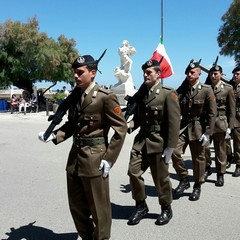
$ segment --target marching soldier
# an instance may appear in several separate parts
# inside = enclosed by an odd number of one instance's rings
[[[109,192],[109,179],[108,177],[110,169],[117,159],[123,144],[127,130],[127,126],[116,96],[112,91],[100,87],[94,82],[98,68],[98,64],[104,53],[98,60],[94,60],[92,56],[86,55],[76,58],[72,65],[74,72],[74,77],[76,84],[76,88],[80,88],[77,104],[70,106],[67,122],[57,130],[54,131],[47,140],[44,140],[44,132],[39,133],[39,139],[45,142],[52,140],[54,144],[58,144],[73,136],[73,143],[69,155],[66,169],[67,173],[67,181],[69,205],[72,216],[77,230],[80,236],[84,240],[110,240],[112,218],[111,213],[111,206]],[[115,131],[109,142],[108,139],[108,134],[111,127]]]
[[[178,89],[179,99],[182,117],[181,122],[181,128],[177,146],[172,155],[173,166],[175,169],[180,179],[180,183],[174,191],[177,196],[181,195],[184,191],[190,187],[188,176],[188,171],[184,165],[184,161],[181,155],[185,150],[188,145],[189,145],[192,157],[193,173],[194,182],[193,191],[189,196],[189,200],[194,201],[199,200],[201,191],[201,185],[203,181],[206,166],[205,151],[205,145],[209,140],[209,136],[212,134],[216,117],[216,103],[214,94],[210,86],[201,83],[199,79],[201,74],[201,69],[198,62],[191,61],[185,70],[186,78]]]
[[[224,185],[224,175],[226,171],[227,159],[226,139],[231,139],[231,132],[234,126],[235,114],[235,101],[233,92],[233,88],[231,85],[221,81],[222,71],[222,67],[218,65],[214,65],[209,71],[209,75],[212,83],[212,87],[216,98],[217,110],[217,115],[214,130],[211,139],[213,142],[215,153],[215,161],[217,176],[217,180],[215,183],[215,185],[220,187]],[[211,167],[210,150],[210,146],[206,147],[206,155],[207,163],[205,175],[203,180],[206,180],[208,176],[212,174]]]
[[[160,78],[161,70],[159,62],[155,60],[150,60],[143,64],[142,66],[144,81],[143,87],[140,88],[142,92],[137,104],[137,109],[133,119],[129,124],[129,132],[141,127],[138,133],[135,137],[131,153],[128,171],[132,193],[132,197],[136,203],[136,208],[130,218],[129,217],[128,225],[135,225],[139,223],[142,218],[146,215],[149,210],[145,200],[147,196],[146,197],[143,175],[146,170],[150,167],[154,183],[158,193],[159,202],[161,206],[161,213],[154,224],[163,225],[168,223],[172,217],[172,211],[171,207],[172,199],[172,187],[168,170],[169,166],[168,162],[170,161],[173,150],[176,146],[178,137],[180,118],[180,111],[177,94],[175,90],[171,88],[163,86],[160,82]]]
[[[232,72],[233,74],[233,79],[235,82],[235,88],[234,88],[236,103],[236,116],[234,124],[233,135],[233,140],[234,156],[234,160],[236,164],[236,167],[234,173],[231,175],[234,177],[239,177],[240,175],[240,66],[235,67]]]

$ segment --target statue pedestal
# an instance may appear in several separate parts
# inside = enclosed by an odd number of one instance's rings
[[[136,92],[137,91],[134,87],[133,82],[128,80],[129,81],[123,82],[125,83],[117,84],[115,85],[111,88],[118,98],[119,104],[122,106],[126,106],[127,102],[124,98],[128,95],[131,96],[133,96]]]

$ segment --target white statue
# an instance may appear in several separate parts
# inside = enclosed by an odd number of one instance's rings
[[[125,105],[126,103],[125,99],[123,98],[127,95],[132,96],[136,91],[136,90],[133,84],[131,72],[130,73],[133,62],[130,56],[134,55],[136,52],[135,48],[129,44],[130,43],[126,40],[122,41],[122,46],[118,49],[118,53],[120,57],[121,65],[120,67],[116,67],[114,71],[114,76],[118,79],[118,83],[113,86],[112,89],[114,90],[118,97],[121,105]]]
[[[136,52],[135,48],[131,46],[127,40],[125,40],[122,42],[122,46],[118,49],[118,53],[120,57],[121,65],[120,67],[116,67],[114,71],[114,73],[115,77],[120,81],[115,86],[128,81],[131,82],[132,82],[132,78],[131,73],[130,73],[133,61],[132,60],[129,56],[134,55]]]
[[[134,55],[136,52],[135,48],[131,46],[127,40],[125,40],[122,42],[122,46],[119,48],[118,53],[120,57],[121,63],[121,67],[119,68],[123,70],[127,73],[129,73],[131,70],[132,65],[133,61],[132,60],[129,56]]]

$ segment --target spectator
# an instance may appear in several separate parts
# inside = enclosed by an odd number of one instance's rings
[[[18,108],[19,103],[18,98],[17,99],[16,94],[13,94],[11,98],[11,104],[10,102],[11,106],[11,115],[15,109],[16,111],[17,106]]]

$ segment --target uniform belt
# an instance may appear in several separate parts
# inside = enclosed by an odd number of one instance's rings
[[[225,116],[226,115],[226,111],[217,111],[217,116]]]
[[[160,125],[143,125],[145,126],[141,126],[141,130],[144,131],[152,132],[156,132],[161,130]]]
[[[90,146],[105,144],[105,140],[104,137],[88,138],[84,138],[74,137],[73,140],[74,143],[77,147]]]
[[[200,119],[200,117],[198,116],[194,116],[196,117],[183,117],[183,120],[189,122],[199,121]]]

